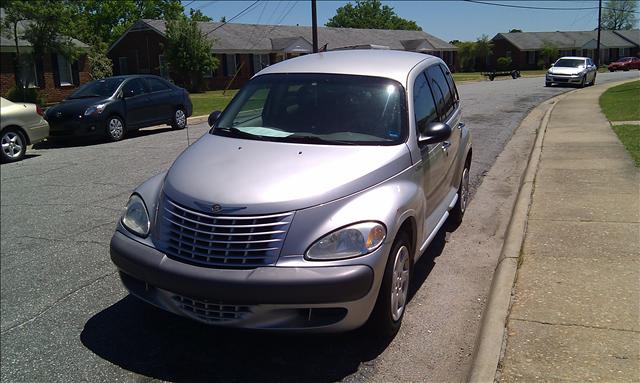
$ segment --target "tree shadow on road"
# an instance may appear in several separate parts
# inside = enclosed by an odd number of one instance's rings
[[[207,381],[241,382],[246,381],[277,382],[324,382],[341,380],[350,375],[358,373],[358,380],[363,380],[372,369],[370,361],[374,360],[388,347],[392,340],[381,337],[364,328],[344,334],[316,335],[274,333],[217,328],[189,320],[153,307],[130,295],[88,319],[80,336],[81,342],[90,350],[102,358],[129,371],[161,380],[198,382]],[[444,247],[446,230],[441,230],[415,266],[409,299],[413,297],[428,277]],[[359,371],[361,364],[368,366]]]
[[[55,149],[73,147],[93,146],[103,144],[108,144],[112,142],[101,136],[79,137],[69,136],[71,137],[61,137],[49,138],[45,141],[33,145],[33,149]],[[125,142],[129,139],[137,138],[171,131],[175,130],[170,127],[164,127],[162,128],[145,129],[130,131],[127,132],[122,142]]]

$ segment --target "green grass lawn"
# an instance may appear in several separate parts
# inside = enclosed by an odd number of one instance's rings
[[[636,167],[640,167],[640,125],[618,125],[612,127],[615,132],[627,150],[631,155],[635,162]]]
[[[208,115],[215,110],[222,111],[231,100],[233,96],[237,93],[237,89],[227,90],[223,96],[223,91],[219,90],[215,91],[209,91],[202,93],[191,93],[190,96],[193,106],[193,116],[197,116]]]
[[[603,112],[609,121],[636,121],[640,120],[640,80],[613,87],[604,92],[600,98],[600,105]]]
[[[478,81],[487,79],[485,76],[481,75],[481,72],[456,72],[458,73],[453,73],[453,77],[456,82],[474,81]],[[544,76],[547,70],[525,70],[520,72],[522,77],[531,77]],[[502,76],[500,77],[496,77],[496,80],[503,79],[512,79],[508,76]]]

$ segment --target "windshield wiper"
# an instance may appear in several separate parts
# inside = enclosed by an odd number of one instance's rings
[[[285,137],[285,140],[289,142],[295,142],[313,144],[324,144],[353,145],[357,145],[357,143],[351,141],[331,140],[322,138],[317,136],[303,135],[293,135]]]
[[[263,140],[269,138],[264,136],[259,135],[251,134],[234,127],[218,127],[214,129],[213,128],[212,132],[221,131],[231,133],[232,136],[245,138]]]

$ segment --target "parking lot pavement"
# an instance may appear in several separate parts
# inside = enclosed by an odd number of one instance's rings
[[[295,336],[218,330],[168,314],[141,303],[126,294],[110,261],[108,247],[113,228],[131,191],[142,181],[168,168],[178,154],[187,147],[187,130],[147,129],[118,143],[82,142],[66,145],[44,144],[30,151],[24,161],[0,166],[0,266],[1,368],[3,381],[72,381],[211,380],[268,381],[272,380],[355,381],[459,380],[472,351],[477,325],[497,256],[492,251],[501,226],[492,227],[489,221],[502,222],[509,212],[502,204],[512,196],[496,189],[495,198],[483,200],[483,208],[469,214],[464,225],[446,240],[443,232],[416,269],[416,281],[401,334],[389,345],[359,332],[333,336]],[[518,80],[470,83],[459,86],[467,125],[471,127],[474,143],[472,183],[476,190],[526,113],[543,100],[570,88],[543,88],[541,78],[523,78]],[[475,253],[469,241],[481,242],[493,237],[493,242],[480,257],[468,258]],[[638,73],[599,74],[598,81],[620,80]],[[189,127],[191,140],[207,132],[205,124]]]

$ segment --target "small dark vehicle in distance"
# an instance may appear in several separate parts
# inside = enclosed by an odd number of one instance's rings
[[[91,136],[102,135],[112,141],[120,141],[128,131],[161,124],[169,124],[175,129],[181,129],[187,126],[187,119],[192,113],[192,104],[187,91],[157,76],[149,75],[126,75],[106,78],[92,81],[82,86],[60,103],[46,110],[45,117],[50,127],[50,137]]]

